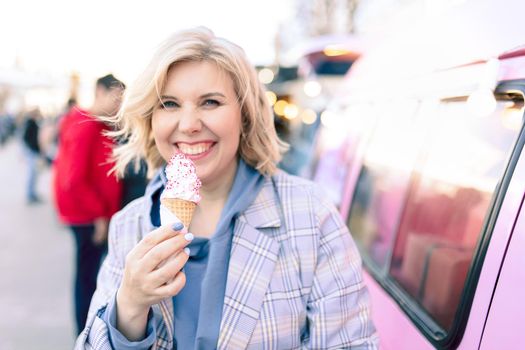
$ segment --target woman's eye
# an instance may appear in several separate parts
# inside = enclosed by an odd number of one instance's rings
[[[222,104],[218,101],[213,99],[208,99],[204,101],[203,105],[207,107],[212,107],[219,106]]]
[[[165,109],[172,109],[178,107],[178,104],[176,102],[172,101],[161,101],[160,104],[160,108]]]

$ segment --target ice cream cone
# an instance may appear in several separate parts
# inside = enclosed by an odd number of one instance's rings
[[[190,224],[194,211],[196,207],[196,203],[190,201],[177,198],[162,198],[161,203],[174,214],[176,215],[179,220],[183,223],[186,228],[188,228]]]

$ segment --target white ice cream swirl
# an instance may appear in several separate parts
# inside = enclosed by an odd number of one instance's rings
[[[197,203],[200,201],[201,197],[199,193],[201,182],[197,176],[195,166],[191,160],[181,153],[176,153],[171,158],[166,167],[165,171],[167,179],[167,183],[163,192],[160,198],[177,198],[190,201]]]

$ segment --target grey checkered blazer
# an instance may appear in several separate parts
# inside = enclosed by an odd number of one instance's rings
[[[236,219],[217,349],[377,349],[378,339],[370,318],[369,299],[361,274],[361,259],[352,238],[333,204],[310,182],[279,171],[276,175],[269,177],[253,203]],[[152,181],[145,196],[133,202],[113,217],[110,225],[108,257],[104,261],[98,277],[97,288],[92,300],[86,327],[77,340],[75,349],[111,349],[106,324],[99,316],[117,290],[122,279],[126,254],[153,228],[150,218],[151,195],[160,185],[158,179]],[[173,349],[173,300],[169,298],[152,307],[158,321],[156,342],[152,349]]]

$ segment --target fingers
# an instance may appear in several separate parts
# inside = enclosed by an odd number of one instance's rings
[[[161,242],[147,252],[142,259],[143,263],[142,265],[145,271],[149,272],[155,269],[165,260],[169,258],[180,251],[185,247],[193,240],[193,235],[190,233],[183,235],[177,235],[174,237],[165,240]]]
[[[176,274],[175,278],[168,283],[156,289],[156,292],[158,296],[164,298],[173,296],[178,294],[180,291],[184,286],[186,282],[186,278],[185,273],[181,271]]]
[[[124,273],[120,288],[122,295],[127,295],[126,300],[131,300],[130,304],[134,307],[150,306],[156,303],[162,298],[175,295],[185,286],[186,278],[181,270],[189,258],[189,251],[184,250],[194,237],[191,233],[183,234],[188,231],[180,223],[170,226],[163,226],[149,233],[136,245],[126,257]]]
[[[172,225],[165,225],[158,228],[154,230],[148,234],[131,250],[130,254],[136,259],[140,259],[144,257],[152,248],[156,246],[160,243],[175,236],[184,228],[183,224],[179,222]]]
[[[166,260],[164,264],[160,267],[150,273],[149,277],[153,286],[160,287],[166,284],[170,284],[171,282],[181,270],[189,259],[188,251],[184,250]]]

